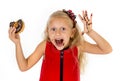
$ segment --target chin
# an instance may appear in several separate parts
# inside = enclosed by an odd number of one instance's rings
[[[57,47],[55,46],[57,50],[63,50],[65,48],[63,47]]]

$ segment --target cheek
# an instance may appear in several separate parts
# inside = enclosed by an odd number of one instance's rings
[[[66,35],[66,37],[70,38],[72,33],[73,32],[67,32]]]
[[[69,41],[71,36],[70,33],[67,33],[63,35],[63,36],[66,41]]]
[[[48,36],[51,41],[54,37],[54,34],[52,33],[48,33]]]

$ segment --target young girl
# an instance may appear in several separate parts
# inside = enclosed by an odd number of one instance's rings
[[[25,71],[29,69],[39,61],[42,56],[43,56],[43,61],[41,70],[40,79],[39,81],[80,81],[80,71],[84,64],[84,52],[95,54],[107,54],[111,52],[112,50],[112,48],[110,44],[102,37],[96,32],[92,29],[92,14],[90,15],[90,19],[88,18],[87,11],[83,11],[82,13],[82,17],[80,14],[79,17],[84,25],[84,32],[82,32],[80,31],[76,20],[75,21],[76,16],[74,14],[71,10],[65,11],[67,10],[59,10],[51,14],[51,15],[47,23],[46,29],[45,32],[45,36],[46,38],[38,45],[33,53],[27,58],[25,58],[23,53],[21,45],[20,38],[19,34],[17,34],[15,33],[16,29],[14,27],[10,27],[9,32],[9,38],[15,43],[16,49],[16,56],[18,65],[21,71]],[[86,34],[93,39],[96,43],[97,44],[92,44],[83,39],[83,35]]]

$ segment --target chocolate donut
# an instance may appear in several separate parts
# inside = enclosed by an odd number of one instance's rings
[[[14,33],[19,33],[23,31],[24,27],[24,23],[20,18],[18,21],[14,22],[15,21],[11,22],[10,23],[10,27],[15,27],[16,28],[16,32]]]

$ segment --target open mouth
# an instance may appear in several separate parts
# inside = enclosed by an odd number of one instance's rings
[[[65,40],[62,39],[55,39],[55,42],[58,47],[59,45],[59,47],[64,45],[63,41]]]

